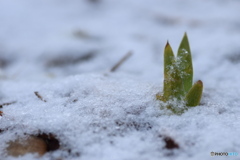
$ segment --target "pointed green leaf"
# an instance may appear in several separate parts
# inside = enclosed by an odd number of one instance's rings
[[[169,43],[167,42],[164,52],[164,82],[163,97],[164,101],[168,101],[169,99],[176,98],[179,100],[181,100],[184,95],[181,93],[184,93],[182,80],[178,70],[177,67],[175,57],[171,47]]]
[[[174,80],[173,82],[174,67],[175,59],[174,54],[171,47],[168,41],[165,47],[164,54],[164,82],[163,95],[164,101],[168,101],[173,94],[173,87]]]
[[[192,60],[190,48],[188,40],[187,34],[185,33],[182,40],[178,50],[177,59],[177,67],[182,80],[184,89],[182,94],[184,95],[184,94],[188,93],[188,92],[192,86],[193,73]]]
[[[173,52],[171,47],[169,43],[167,41],[166,47],[165,45],[164,56],[164,78],[168,78],[168,76],[170,76],[172,72],[172,66],[174,65],[175,61],[174,53]]]
[[[200,80],[196,82],[192,87],[187,94],[185,98],[186,104],[187,106],[192,107],[199,105],[202,95],[203,88],[203,84],[201,80]]]

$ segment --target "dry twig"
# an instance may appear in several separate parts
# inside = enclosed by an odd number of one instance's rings
[[[16,101],[12,101],[14,102],[11,102],[0,104],[0,108],[2,108],[4,106],[10,105],[16,103]]]
[[[119,66],[129,58],[129,57],[133,54],[130,50],[122,59],[111,68],[110,72],[112,72],[116,71],[117,68],[119,68]]]
[[[12,101],[14,102],[11,102],[0,104],[0,108],[4,107],[2,106],[10,105],[16,103],[16,101]],[[3,114],[2,110],[1,112],[0,110],[0,116],[4,115]]]
[[[44,99],[43,98],[37,91],[36,91],[33,93],[41,100],[45,102],[48,102]]]

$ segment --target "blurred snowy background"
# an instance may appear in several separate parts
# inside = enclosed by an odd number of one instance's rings
[[[32,134],[37,130],[55,133],[59,138],[64,146],[82,154],[73,154],[59,151],[58,154],[49,154],[42,157],[44,159],[63,157],[80,159],[110,159],[114,160],[133,159],[211,159],[210,152],[240,152],[239,134],[240,130],[240,88],[239,84],[240,80],[240,1],[236,0],[121,0],[50,0],[0,0],[0,104],[13,101],[17,103],[2,108],[4,115],[0,120],[0,128],[5,129],[13,126],[12,132],[0,134],[1,139],[0,154],[5,154],[5,148],[9,140],[13,139],[15,134],[22,135],[26,133]],[[181,116],[169,116],[158,109],[154,95],[161,90],[163,78],[163,50],[168,39],[175,53],[185,31],[187,32],[192,52],[194,72],[194,81],[201,79],[204,84],[204,93],[201,105],[190,110]],[[170,154],[164,146],[163,137],[156,143],[157,134],[166,134],[174,137],[181,147]],[[108,73],[112,66],[122,58],[130,50],[134,54],[114,73]],[[51,102],[42,104],[34,95],[34,91],[38,91]],[[128,124],[139,123],[141,129],[131,128]],[[19,125],[29,126],[23,129],[17,129]],[[145,125],[149,123],[151,127],[150,131]],[[102,126],[111,127],[102,131]],[[75,99],[79,99],[76,103],[72,103]],[[107,143],[110,140],[113,144]],[[101,115],[106,112],[106,116]]]
[[[240,1],[214,0],[206,0],[196,1],[184,0],[176,1],[148,0],[133,1],[95,0],[74,0],[70,2],[65,0],[39,0],[31,1],[27,0],[19,1],[10,1],[2,0],[0,3],[0,19],[1,75],[9,78],[26,79],[42,79],[49,75],[55,77],[59,77],[90,72],[99,72],[107,70],[113,66],[118,60],[130,50],[134,52],[134,56],[130,58],[128,62],[122,66],[120,71],[149,80],[161,81],[162,73],[162,58],[163,50],[167,40],[169,40],[175,53],[179,44],[184,32],[188,33],[193,56],[193,61],[195,68],[195,79],[201,78],[208,85],[214,85],[213,83],[209,83],[214,75],[219,79],[231,77],[229,72],[220,73],[215,70],[224,71],[221,66],[228,65],[225,71],[234,69],[239,60],[240,49],[239,45],[240,31],[239,9]]]

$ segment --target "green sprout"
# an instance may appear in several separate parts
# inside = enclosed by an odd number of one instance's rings
[[[199,105],[201,99],[203,88],[203,84],[201,80],[199,80],[193,85],[192,86],[193,77],[193,73],[192,60],[190,48],[188,40],[187,34],[185,33],[182,40],[178,50],[177,57],[175,57],[171,47],[169,43],[167,42],[164,52],[164,76],[163,89],[163,93],[162,95],[156,94],[157,99],[167,103],[168,102],[175,101],[180,102],[184,102],[185,106],[189,107],[193,107]],[[180,114],[182,113],[184,109],[181,109],[172,103],[168,103],[166,107],[174,112],[172,113]]]

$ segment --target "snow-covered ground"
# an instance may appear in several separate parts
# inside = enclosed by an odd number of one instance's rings
[[[136,0],[71,0],[34,0],[0,0],[0,105],[13,102],[9,105],[3,105],[0,109],[4,114],[0,119],[0,160],[7,160],[17,159],[26,160],[32,159],[47,160],[151,160],[185,160],[213,159],[210,152],[235,152],[240,154],[240,76],[239,72],[240,68],[240,1],[236,0]],[[163,50],[168,39],[175,53],[185,31],[187,32],[192,52],[194,71],[194,81],[201,79],[204,85],[203,97],[199,106],[190,109],[181,115],[172,115],[169,110],[160,110],[160,103],[155,99],[155,94],[162,91],[163,73]],[[31,135],[41,134],[54,134],[61,146],[57,151],[48,152],[41,157],[36,154],[28,154],[15,158],[7,155],[8,142]],[[129,50],[134,54],[114,72],[109,71]],[[214,159],[237,159],[239,156],[219,156]],[[36,96],[34,92],[38,92],[42,99]]]

